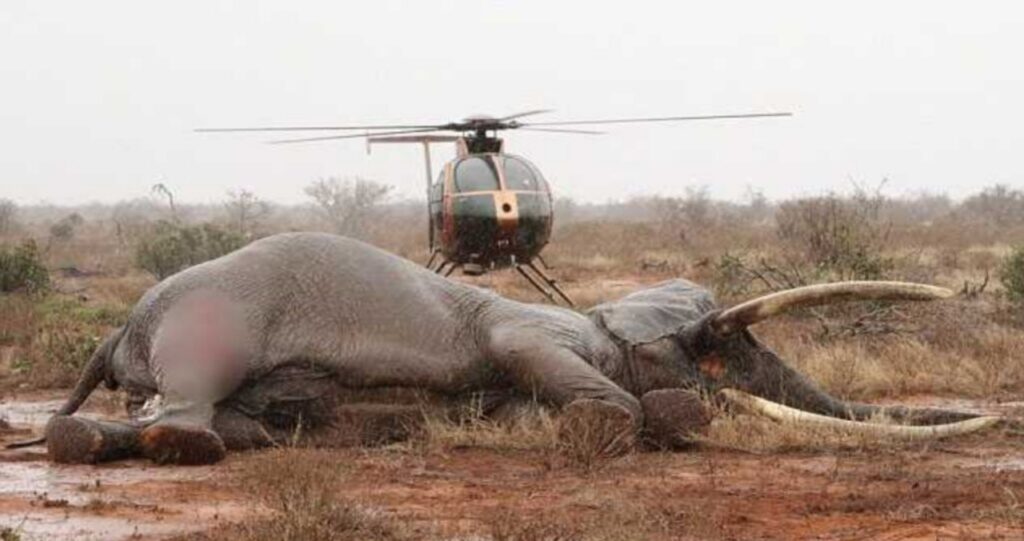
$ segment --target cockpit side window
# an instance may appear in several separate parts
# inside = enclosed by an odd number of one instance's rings
[[[480,191],[499,190],[498,177],[491,162],[479,157],[469,157],[458,163],[456,167],[454,183],[456,192],[460,193]]]

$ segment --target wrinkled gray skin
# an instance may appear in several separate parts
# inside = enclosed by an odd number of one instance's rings
[[[126,324],[100,347],[68,404],[50,424],[47,434],[51,454],[59,461],[92,462],[141,453],[163,462],[196,463],[217,461],[227,449],[266,445],[286,436],[300,418],[318,419],[320,400],[338,388],[408,387],[457,398],[483,392],[492,402],[523,395],[559,407],[578,401],[629,413],[637,430],[644,425],[640,397],[653,390],[680,388],[714,389],[732,387],[802,409],[839,417],[860,418],[875,414],[875,407],[836,401],[789,367],[745,330],[723,338],[713,336],[705,323],[717,310],[709,291],[683,280],[666,282],[594,308],[585,315],[556,306],[519,303],[478,288],[447,280],[409,261],[352,239],[317,233],[293,233],[265,238],[227,256],[185,270],[152,287],[138,303]],[[213,317],[238,318],[243,333],[212,353],[233,357],[222,362],[229,370],[205,372],[199,391],[167,376],[170,363],[188,368],[195,359],[174,359],[174,345],[192,342],[189,331],[167,331],[169,310],[188,297],[221,299]],[[100,380],[128,391],[137,404],[159,393],[166,400],[133,424],[99,423],[68,416]],[[959,415],[946,411],[888,411],[924,423],[957,420]]]

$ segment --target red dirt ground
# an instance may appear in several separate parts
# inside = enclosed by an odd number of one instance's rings
[[[637,538],[676,539],[800,539],[850,540],[1024,539],[1024,454],[1019,435],[999,431],[965,439],[903,450],[756,455],[722,451],[634,454],[587,473],[564,464],[552,454],[467,448],[442,453],[379,449],[354,449],[331,451],[351,472],[342,493],[416,525],[425,538],[470,538],[488,533],[488,521],[503,511],[524,521],[541,515],[575,524],[593,523],[614,513],[617,520],[660,520],[666,528]],[[211,467],[156,467],[138,459],[99,466],[59,466],[48,463],[40,447],[27,450],[0,452],[0,527],[14,528],[24,539],[53,538],[101,539],[156,538],[208,528],[260,512],[261,507],[231,484],[232,475],[258,458],[258,453],[236,454]],[[55,403],[52,396],[37,395],[0,405],[0,413],[15,426],[38,425]],[[24,431],[0,433],[4,443],[24,436]],[[1006,405],[985,408],[1006,410]]]

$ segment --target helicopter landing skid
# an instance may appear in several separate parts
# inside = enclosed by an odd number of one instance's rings
[[[524,264],[518,262],[515,266],[516,270],[536,289],[548,298],[548,300],[554,304],[558,304],[555,294],[559,297],[570,307],[575,307],[574,303],[558,285],[556,280],[546,274],[531,261]],[[527,269],[531,270],[534,273],[527,272]]]
[[[559,304],[559,298],[570,307],[576,307],[571,299],[558,285],[556,280],[545,273],[531,261],[527,263],[516,263],[514,266],[518,273],[524,277],[535,289],[541,293],[553,304]],[[463,267],[465,272],[467,267],[442,258],[439,265],[435,266],[437,252],[434,252],[425,266],[434,273],[448,277],[458,268]],[[474,272],[467,273],[475,276],[485,273],[484,268],[474,269]],[[548,266],[541,260],[541,265]]]
[[[454,263],[447,260],[444,260],[435,268],[429,265],[428,264],[427,268],[437,274],[442,275],[446,277],[450,276],[460,265]]]

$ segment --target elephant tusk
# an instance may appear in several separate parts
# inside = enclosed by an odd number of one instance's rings
[[[904,282],[880,281],[848,281],[834,283],[813,285],[790,289],[759,297],[745,302],[724,311],[711,322],[712,330],[719,335],[727,335],[751,325],[794,308],[816,306],[841,302],[862,300],[927,301],[949,298],[955,294],[951,290],[929,285]]]
[[[1003,419],[997,416],[981,416],[953,423],[923,426],[891,425],[841,419],[804,411],[763,399],[735,389],[724,389],[719,392],[729,401],[749,411],[757,413],[779,422],[806,425],[816,425],[854,434],[863,435],[886,436],[905,441],[921,441],[963,435],[989,428]]]
[[[33,439],[18,441],[9,443],[5,445],[5,449],[11,450],[12,449],[18,449],[38,445],[46,442],[46,437],[37,437]]]

